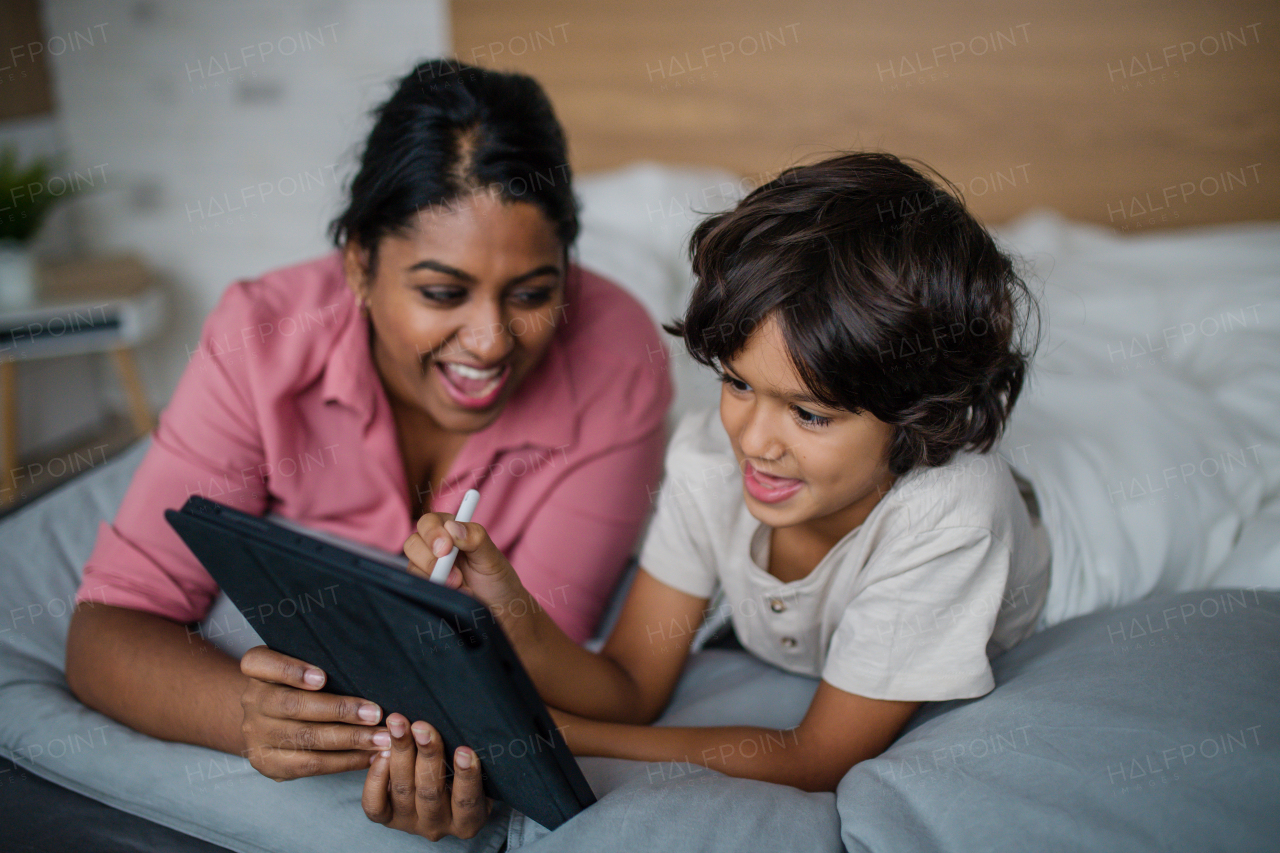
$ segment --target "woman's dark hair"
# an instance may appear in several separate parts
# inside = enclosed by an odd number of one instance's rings
[[[1021,390],[1033,346],[1024,349],[1028,317],[1036,304],[1012,261],[964,206],[956,188],[939,175],[937,183],[889,153],[847,153],[815,164],[793,167],[753,191],[735,209],[703,220],[691,236],[690,251],[697,282],[684,318],[663,327],[681,338],[694,359],[715,369],[741,351],[753,331],[769,319],[778,321],[789,355],[810,392],[827,406],[853,412],[866,411],[895,428],[888,466],[898,476],[917,466],[942,466],[960,449],[991,450]]]
[[[370,274],[377,267],[377,247],[383,237],[406,231],[419,209],[448,205],[475,191],[491,191],[504,201],[533,203],[546,215],[567,252],[579,232],[577,204],[573,194],[564,133],[542,88],[531,76],[480,69],[447,58],[424,61],[400,81],[392,97],[372,112],[376,119],[365,145],[358,171],[350,186],[348,208],[329,224],[329,234],[340,249],[350,238],[369,251]]]

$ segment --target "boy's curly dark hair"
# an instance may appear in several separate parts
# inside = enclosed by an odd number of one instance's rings
[[[931,170],[936,182],[893,155],[859,151],[791,169],[751,192],[736,208],[701,221],[691,237],[690,252],[697,281],[684,317],[663,327],[683,340],[693,358],[715,369],[739,352],[755,329],[771,317],[779,322],[791,359],[810,392],[826,405],[853,412],[865,410],[896,428],[888,464],[897,476],[915,467],[945,465],[959,449],[991,450],[1023,386],[1031,352],[1026,333],[1036,303],[1014,264],[964,206],[955,187]]]

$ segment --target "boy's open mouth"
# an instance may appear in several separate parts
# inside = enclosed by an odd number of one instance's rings
[[[767,503],[777,503],[792,497],[804,484],[803,480],[776,476],[764,473],[755,468],[749,460],[743,463],[743,482],[747,493],[756,500]]]

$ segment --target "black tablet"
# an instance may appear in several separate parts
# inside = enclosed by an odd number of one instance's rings
[[[311,663],[327,672],[326,692],[369,699],[384,710],[431,723],[443,738],[445,762],[451,776],[453,749],[463,745],[473,748],[480,759],[486,795],[507,803],[552,830],[595,801],[595,797],[508,640],[488,609],[471,596],[408,573],[405,560],[367,547],[338,547],[332,538],[310,533],[301,528],[253,516],[195,495],[178,511],[166,510],[165,518],[270,648]]]

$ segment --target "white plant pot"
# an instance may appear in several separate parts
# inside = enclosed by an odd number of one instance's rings
[[[28,307],[35,304],[37,296],[37,278],[35,261],[30,251],[24,244],[9,240],[0,241],[0,309],[10,309]]]

